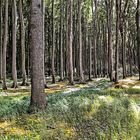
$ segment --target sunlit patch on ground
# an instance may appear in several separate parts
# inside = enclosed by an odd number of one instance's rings
[[[64,93],[68,93],[72,92],[77,91],[83,88],[93,87],[97,89],[97,87],[99,84],[100,82],[100,85],[101,89],[103,84],[104,86],[104,81],[106,81],[106,79],[102,78],[96,78],[98,79],[94,79],[92,82],[88,82],[85,84],[76,84],[72,86],[68,85],[68,81],[58,82],[55,83],[57,84],[50,84],[50,81],[48,84],[48,88],[45,89],[45,92],[47,95],[50,94],[64,92]],[[1,91],[0,96],[15,96],[23,94],[24,95],[30,95],[31,91],[31,87],[29,86],[20,86],[16,89],[15,89],[8,87],[8,90],[4,91]]]
[[[140,89],[140,81],[138,81],[138,78],[134,77],[129,77],[131,78],[127,78],[125,79],[119,80],[119,83],[115,85],[113,85],[117,88],[118,87],[119,88],[128,89],[129,88]]]
[[[17,126],[16,126],[14,122],[6,121],[2,122],[0,122],[0,135],[18,135],[19,136],[24,135],[28,133],[29,133],[29,132],[21,127]]]

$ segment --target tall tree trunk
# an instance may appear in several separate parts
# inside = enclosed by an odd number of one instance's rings
[[[126,10],[128,6],[129,1],[128,3],[129,0],[125,0],[125,2],[122,1],[124,0],[120,0],[120,30],[122,42],[122,62],[123,74],[123,78],[126,78],[127,74],[126,76],[126,21],[125,17],[126,13]],[[123,8],[123,4],[124,2],[124,6]]]
[[[2,0],[0,0],[0,81],[2,78],[2,45],[3,41],[2,43],[2,37],[3,33],[1,32],[3,32],[2,27],[2,19],[3,21],[2,16]]]
[[[82,52],[83,47],[82,44],[82,35],[81,22],[81,0],[78,0],[78,12],[79,10],[78,17],[78,25],[79,31],[78,29],[79,39],[79,68],[80,72],[79,70],[80,74],[79,72],[80,76],[80,82],[83,82],[84,80],[83,69],[83,65]]]
[[[12,9],[12,73],[13,83],[12,88],[17,88],[17,65],[16,67],[17,63],[16,58],[17,49],[16,42],[17,28],[17,11],[16,0],[13,0]]]
[[[119,0],[116,0],[116,46],[115,59],[115,82],[118,83],[118,71],[119,57],[119,21],[120,15],[119,13],[120,9],[119,11],[120,4]]]
[[[104,54],[103,59],[104,57],[103,62],[103,76],[104,78],[107,74],[108,70],[107,69],[108,65],[107,56],[107,40],[106,27],[106,23],[102,23],[103,25],[102,30],[103,28],[103,47],[104,45],[103,50]]]
[[[21,45],[21,57],[22,63],[21,61],[22,65],[22,85],[26,85],[26,76],[25,61],[25,28],[24,24],[23,9],[23,0],[20,0],[19,3],[19,13],[20,27],[20,39],[21,43],[20,41]]]
[[[94,78],[97,78],[97,0],[92,0],[92,15],[93,19],[92,17],[93,23],[93,54],[94,52],[93,57],[93,74]],[[94,9],[95,6],[95,11]]]
[[[138,65],[139,77],[139,81],[140,79],[140,1],[138,0],[137,1],[137,6],[136,19],[137,33],[137,46],[138,60]]]
[[[46,1],[42,0],[42,7],[43,19],[42,17],[43,21],[43,27],[42,25],[43,30],[42,35],[43,33],[43,69],[44,73],[43,71],[44,75],[44,85],[46,89],[48,87],[46,81],[45,68],[45,2]]]
[[[55,62],[54,64],[55,58],[55,31],[54,18],[54,0],[52,0],[52,82],[54,85],[55,81]]]
[[[72,52],[72,48],[73,34],[72,35],[73,28],[73,24],[72,20],[73,14],[72,15],[73,11],[73,0],[68,0],[67,3],[67,56],[68,54],[67,58],[68,72],[68,74],[69,84],[73,85],[74,84],[73,77],[73,67]]]
[[[93,80],[92,79],[92,40],[90,35],[89,37],[89,81]]]
[[[7,47],[8,33],[8,0],[5,0],[5,15],[4,24],[5,22],[4,29],[4,34],[3,49],[3,65],[2,70],[3,84],[3,90],[6,90],[7,89],[6,80],[6,61]]]
[[[112,48],[113,50],[112,45],[112,29],[113,15],[113,0],[105,0],[106,4],[107,17],[107,21],[108,35],[108,72],[110,79],[110,81],[113,81],[113,53]]]
[[[60,81],[63,81],[64,77],[63,70],[64,72],[63,67],[63,44],[64,46],[63,41],[63,33],[62,35],[63,31],[62,33],[63,29],[62,26],[63,28],[63,22],[62,24],[63,20],[63,16],[64,12],[63,13],[63,8],[64,0],[62,4],[62,0],[60,0]]]
[[[29,14],[28,18],[28,22],[26,35],[25,37],[28,41],[24,43],[26,43],[27,51],[27,82],[29,82],[29,78],[32,76],[30,76],[31,70],[31,65],[30,67],[31,63],[30,59],[31,57],[30,52],[31,48],[30,45],[31,47],[31,40],[30,42],[31,38],[31,33],[30,35],[31,31],[31,27],[30,29],[31,25],[30,17],[31,17]]]
[[[30,7],[31,9],[31,25],[30,23],[31,31],[31,99],[30,106],[29,110],[32,112],[36,111],[36,109],[45,109],[46,105],[46,98],[44,92],[44,76],[43,63],[44,58],[43,51],[43,33],[42,35],[43,30],[42,25],[43,27],[43,22],[42,18],[43,18],[41,6],[41,0],[32,0],[31,3]]]

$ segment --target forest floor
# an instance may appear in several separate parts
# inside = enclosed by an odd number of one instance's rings
[[[115,140],[119,139],[124,140],[140,140],[140,133],[139,135],[140,127],[140,83],[137,79],[137,77],[133,77],[121,80],[117,84],[110,83],[108,79],[99,78],[85,84],[76,84],[73,86],[69,86],[67,82],[58,82],[55,84],[48,84],[49,89],[44,89],[47,96],[47,107],[45,111],[30,115],[27,113],[30,100],[30,86],[20,86],[16,89],[8,88],[8,91],[0,91],[0,140],[26,140],[24,139],[31,140],[85,140],[83,139],[92,140],[106,140],[108,139]],[[11,86],[11,82],[9,79],[9,87]]]

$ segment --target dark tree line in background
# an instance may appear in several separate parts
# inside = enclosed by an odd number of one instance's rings
[[[124,78],[138,74],[140,75],[140,4],[139,0],[95,0],[44,0],[46,1],[40,0],[0,0],[0,57],[0,78],[2,81],[3,89],[7,90],[7,79],[12,78],[13,82],[12,88],[18,88],[18,79],[22,79],[22,85],[26,85],[31,77],[32,90],[31,107],[32,110],[32,103],[41,108],[44,108],[45,101],[44,100],[44,87],[47,87],[47,78],[50,77],[52,83],[59,81],[68,80],[72,86],[75,82],[84,83],[88,80],[92,80],[92,78],[107,77],[112,81],[118,82],[119,78]],[[36,101],[39,100],[39,105]]]

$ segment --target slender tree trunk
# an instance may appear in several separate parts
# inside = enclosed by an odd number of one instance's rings
[[[127,74],[126,76],[126,31],[127,33],[126,28],[126,21],[125,17],[126,13],[126,10],[128,6],[129,1],[128,3],[129,0],[125,0],[125,2],[121,1],[123,0],[120,0],[120,30],[121,36],[122,40],[121,38],[122,42],[122,62],[123,74],[123,78],[126,78]],[[122,6],[123,4],[124,3],[124,7]]]
[[[7,90],[6,79],[6,61],[7,47],[8,33],[8,0],[5,0],[5,15],[4,24],[5,22],[4,29],[4,34],[3,49],[3,65],[2,70],[3,84],[3,90]]]
[[[67,57],[68,70],[68,74],[69,84],[73,85],[74,84],[73,77],[73,67],[72,52],[72,47],[73,35],[72,33],[73,29],[73,25],[72,27],[73,23],[72,21],[73,13],[72,15],[73,11],[73,0],[68,0],[67,3],[67,51],[68,57],[67,55],[68,59]]]
[[[20,39],[21,43],[20,41],[21,45],[21,57],[22,63],[21,61],[22,65],[22,85],[24,85],[25,87],[26,83],[26,76],[25,61],[25,28],[24,24],[23,9],[23,0],[20,0],[19,3],[19,13],[20,27]]]
[[[44,75],[44,85],[46,89],[48,87],[46,81],[45,68],[45,2],[46,1],[42,0],[42,6],[43,20],[43,27],[42,25],[43,30],[42,35],[43,33],[43,70],[44,72],[43,71]]]
[[[64,1],[62,4],[62,0],[60,0],[60,81],[63,81],[64,77],[63,72],[64,71],[63,68],[63,33],[62,35],[63,31],[62,33],[63,29],[62,26],[63,28],[63,22],[62,24],[63,20],[63,13],[64,15],[63,11],[63,7]]]
[[[2,20],[3,22],[2,15],[2,0],[0,0],[0,81],[2,78],[2,45],[3,41],[2,43],[2,37],[3,33],[1,32],[3,32],[2,27]]]
[[[83,82],[84,80],[83,69],[83,65],[82,52],[83,47],[82,44],[82,35],[81,22],[81,0],[78,0],[78,12],[79,10],[78,19],[78,23],[79,31],[78,29],[79,37],[79,63],[80,77],[80,82]]]
[[[104,54],[103,59],[104,57],[103,62],[103,76],[104,78],[107,74],[108,69],[107,71],[108,64],[107,57],[107,40],[106,29],[106,25],[103,23],[102,22],[103,26],[103,47],[104,45],[103,50]]]
[[[137,46],[138,60],[138,65],[139,77],[139,81],[140,79],[140,1],[138,0],[137,1],[137,6],[136,19],[137,33]]]
[[[16,56],[17,50],[16,42],[17,28],[17,11],[16,0],[13,0],[12,9],[12,48],[13,46],[12,51],[12,73],[13,83],[12,88],[17,88],[17,65],[16,67],[17,63],[16,58],[17,54]]]
[[[129,71],[130,69],[129,73],[131,77],[132,75],[132,66],[133,62],[132,64],[133,60],[132,53],[132,48],[133,44],[132,43],[132,39],[129,39],[129,47],[128,45],[129,51],[129,69],[130,67]],[[129,34],[129,38],[131,38],[130,33]]]
[[[51,49],[52,45],[51,40],[51,34],[49,34],[48,37],[48,58],[49,56],[48,61],[48,68],[49,68],[48,72],[48,76],[51,76]],[[48,32],[49,33],[51,32],[51,28],[50,30],[49,26],[51,26],[50,20],[51,21],[49,16],[49,21]]]
[[[31,99],[29,111],[32,112],[36,111],[36,109],[41,109],[41,110],[45,109],[46,105],[46,98],[44,92],[44,76],[43,63],[44,58],[43,51],[43,33],[42,35],[43,29],[43,15],[41,7],[41,0],[32,0],[31,3],[31,25],[30,23],[31,31]]]
[[[119,57],[119,17],[120,19],[119,15],[120,17],[119,10],[120,12],[119,7],[120,7],[119,0],[116,0],[116,46],[115,59],[115,82],[118,83],[118,71]]]
[[[52,82],[54,85],[55,81],[55,62],[54,64],[55,58],[55,31],[54,18],[54,0],[52,0]]]
[[[113,15],[113,0],[108,0],[110,1],[106,0],[105,3],[106,1],[106,5],[107,17],[107,21],[108,35],[108,72],[110,79],[110,81],[113,81],[113,58],[112,43],[112,29]]]
[[[96,78],[97,78],[97,0],[92,0],[92,9],[93,23],[93,54],[94,52],[93,57],[93,77]],[[94,9],[95,6],[95,11]]]
[[[66,23],[67,20],[64,20],[68,18],[65,18],[66,14],[65,9],[67,9],[67,6],[65,6],[65,0],[63,0],[63,22],[62,20],[63,26],[63,60],[64,58],[63,63],[63,75],[65,78],[66,74],[65,69],[65,65],[66,57],[65,59],[66,47],[66,33],[65,29]]]
[[[89,81],[93,80],[92,79],[92,47],[91,36],[89,36]]]

